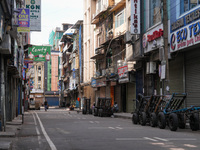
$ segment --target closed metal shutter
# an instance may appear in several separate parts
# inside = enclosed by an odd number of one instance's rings
[[[126,109],[127,107],[126,112],[132,113],[130,112],[133,112],[135,109],[135,102],[133,102],[133,99],[136,99],[136,92],[135,85],[136,87],[135,83],[128,83],[127,86],[127,96]]]
[[[51,106],[59,106],[59,98],[57,97],[46,97],[47,101],[50,107]]]
[[[186,91],[188,95],[187,96],[186,105],[187,107],[192,105],[199,106],[200,106],[200,50],[198,49],[196,50],[192,50],[185,53],[185,63],[186,81]]]
[[[169,63],[169,71],[170,83],[169,87],[170,85],[170,93],[181,93],[185,92],[184,89],[184,85],[183,81],[184,77],[183,74],[184,74],[183,70],[184,62],[184,55],[183,53],[179,53],[175,58],[175,59],[170,60]]]

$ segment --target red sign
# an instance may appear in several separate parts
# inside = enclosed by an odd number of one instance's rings
[[[161,37],[162,35],[163,37],[163,30],[161,29],[158,30],[160,31],[154,31],[152,35],[147,35],[147,41],[150,42]]]
[[[127,75],[124,74],[127,72],[128,72],[128,66],[127,65],[125,66],[119,67],[118,70],[118,74],[120,78],[127,76]]]

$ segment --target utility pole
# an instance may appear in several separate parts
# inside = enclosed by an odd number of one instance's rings
[[[166,69],[164,70],[166,71],[165,74],[165,78],[163,86],[163,89],[164,95],[169,94],[169,70],[168,55],[168,9],[167,0],[163,0],[163,30],[164,46],[164,61]]]

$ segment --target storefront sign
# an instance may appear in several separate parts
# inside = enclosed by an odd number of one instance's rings
[[[143,36],[143,48],[146,48],[147,46],[147,37],[145,33]]]
[[[18,32],[30,32],[30,18],[29,9],[17,9],[19,10],[18,19],[18,25],[19,27],[17,29]]]
[[[99,87],[106,86],[106,82],[105,78],[100,79],[96,80],[96,87]]]
[[[150,35],[149,33],[147,36],[147,41],[150,42],[159,38],[162,36],[163,36],[163,30],[161,29],[154,31],[153,34]]]
[[[194,45],[200,43],[200,34],[199,36],[200,30],[200,20],[196,20],[200,18],[200,8],[197,9],[187,14],[173,23],[171,25],[170,43],[170,52],[174,52],[180,50]]]
[[[96,87],[96,79],[92,78],[91,82],[91,86],[94,87]]]
[[[128,65],[123,66],[118,68],[118,72],[119,78],[127,77],[128,69]]]
[[[122,78],[117,81],[120,83],[125,83],[129,82],[129,77],[125,78]]]
[[[140,0],[131,0],[131,34],[140,34]]]
[[[143,36],[143,43],[144,52],[146,53],[156,49],[162,46],[163,46],[163,24],[161,24],[159,25],[145,33]],[[144,37],[144,36],[146,36],[146,40]],[[148,43],[145,43],[146,42]]]
[[[91,85],[93,88],[98,87],[106,86],[106,79],[105,78],[97,79],[92,78],[91,83]]]
[[[199,20],[195,22],[180,29],[175,32],[171,33],[170,38],[170,51],[172,52],[188,47],[192,46],[198,43],[200,43],[200,34],[199,36],[200,30],[200,22]]]

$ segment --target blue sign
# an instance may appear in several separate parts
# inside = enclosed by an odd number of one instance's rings
[[[92,87],[96,87],[96,79],[92,78],[91,85]]]
[[[19,27],[30,27],[30,18],[29,9],[17,9],[19,10],[18,19],[18,23]]]

